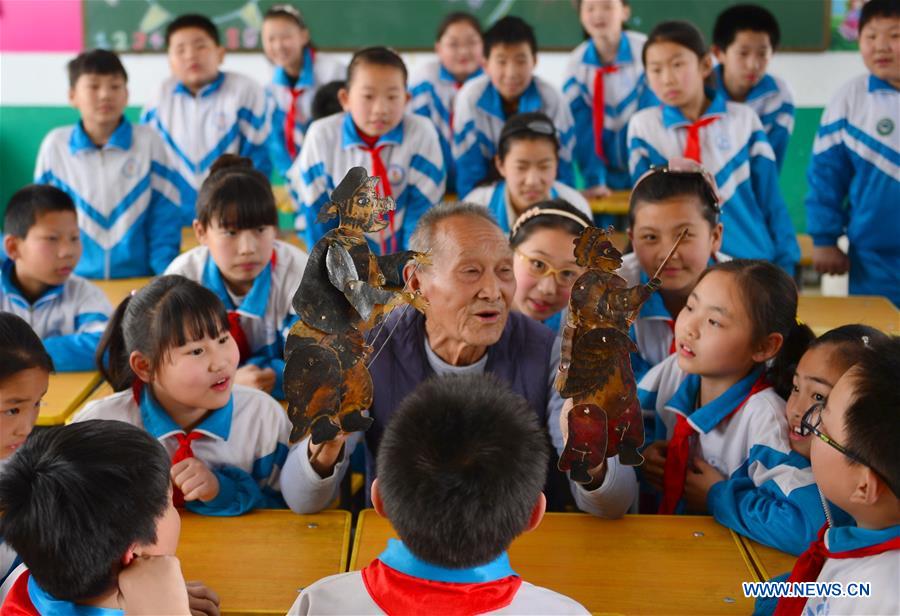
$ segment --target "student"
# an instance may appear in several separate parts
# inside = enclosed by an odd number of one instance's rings
[[[275,4],[265,13],[262,26],[262,43],[265,56],[275,67],[272,80],[266,87],[269,109],[272,114],[271,130],[268,142],[271,159],[277,171],[285,175],[300,151],[304,135],[313,118],[312,105],[316,94],[322,85],[345,77],[346,66],[327,56],[318,55],[312,45],[309,30],[300,11],[290,4]]]
[[[850,294],[884,295],[900,307],[900,246],[897,241],[897,230],[900,226],[900,210],[893,204],[900,203],[900,121],[897,114],[900,103],[900,2],[896,0],[872,0],[863,6],[860,22],[860,51],[869,74],[856,77],[842,88],[826,107],[815,142],[808,172],[809,190],[805,201],[808,231],[814,240],[813,262],[818,272],[836,274],[849,273]],[[850,248],[846,255],[837,245],[838,238],[844,234],[848,236]]]
[[[387,427],[379,448],[378,477],[372,487],[372,500],[377,513],[389,519],[400,539],[389,539],[386,550],[360,571],[328,576],[303,590],[288,614],[495,613],[587,614],[587,610],[570,598],[523,581],[511,567],[506,551],[516,536],[538,527],[547,504],[542,492],[549,452],[544,433],[524,400],[494,378],[471,374],[439,377],[422,383],[402,404]],[[504,463],[497,464],[496,451],[504,451]]]
[[[780,28],[775,16],[764,7],[752,4],[730,6],[718,15],[713,31],[713,52],[719,64],[715,69],[718,92],[727,100],[745,103],[756,112],[774,152],[778,170],[783,167],[788,142],[793,130],[795,110],[792,92],[785,81],[767,73],[768,64],[780,41]]]
[[[631,174],[635,181],[653,165],[662,165],[669,159],[682,156],[699,162],[713,174],[722,196],[723,251],[735,257],[765,259],[773,262],[792,275],[800,255],[792,223],[780,192],[774,155],[755,113],[745,105],[726,101],[720,93],[705,89],[704,83],[712,71],[711,60],[699,31],[687,22],[672,21],[661,23],[653,29],[643,50],[643,57],[650,86],[662,102],[662,106],[642,110],[633,116],[628,129]]]
[[[37,419],[42,398],[46,393],[49,381],[49,375],[54,369],[52,360],[46,351],[39,338],[22,318],[7,312],[0,312],[0,474],[10,459],[28,438]],[[0,588],[21,562],[13,548],[7,545],[0,532]]]
[[[328,200],[332,191],[350,169],[357,166],[365,167],[369,174],[381,178],[377,188],[379,194],[393,197],[397,209],[389,214],[389,228],[368,238],[381,255],[405,249],[409,236],[422,213],[441,199],[444,193],[446,175],[437,133],[433,125],[421,116],[404,113],[409,96],[406,89],[407,69],[399,55],[384,47],[369,47],[355,53],[348,68],[346,88],[340,90],[338,94],[344,113],[326,118],[313,124],[308,132],[300,155],[289,171],[288,178],[299,209],[300,228],[305,224],[305,241],[309,250],[335,223],[317,222],[319,211]]]
[[[307,255],[296,247],[276,239],[278,216],[271,187],[267,178],[253,168],[249,159],[227,154],[214,163],[199,192],[194,230],[200,245],[178,257],[167,270],[165,274],[179,274],[199,283],[216,294],[228,310],[230,330],[240,350],[240,367],[235,374],[235,383],[263,390],[283,400],[282,377],[284,366],[283,352],[287,331],[297,319],[292,300],[306,265]]]
[[[586,186],[585,195],[591,197],[604,197],[612,190],[629,189],[632,183],[628,168],[628,156],[626,138],[628,122],[633,114],[641,109],[658,104],[656,97],[647,85],[641,54],[647,35],[622,29],[630,17],[631,11],[629,0],[577,0],[579,20],[588,38],[570,53],[563,79],[563,92],[574,120],[576,141],[574,156]]]
[[[576,263],[574,243],[584,229],[593,223],[590,218],[561,198],[540,202],[523,213],[516,221],[510,233],[510,245],[515,252],[514,269],[516,287],[512,308],[546,325],[555,331],[560,331],[565,322],[564,318],[574,282],[585,270]]]
[[[279,472],[287,453],[289,423],[282,407],[264,392],[233,384],[239,358],[238,345],[229,333],[229,321],[223,305],[213,292],[186,278],[174,275],[157,278],[118,306],[97,351],[98,363],[108,355],[108,363],[101,366],[101,373],[117,393],[87,405],[75,416],[74,421],[97,419],[125,421],[143,428],[163,443],[172,461],[171,475],[176,491],[176,503],[193,512],[210,515],[238,515],[259,507],[285,507],[279,491]]]
[[[674,332],[675,319],[684,307],[691,292],[708,265],[731,259],[719,251],[722,239],[722,226],[716,185],[710,174],[695,162],[683,159],[674,159],[666,165],[648,172],[636,183],[630,198],[628,235],[633,251],[623,257],[623,263],[618,273],[630,286],[649,283],[683,231],[687,233],[659,276],[662,286],[641,307],[631,329],[631,336],[639,349],[631,358],[636,380],[675,351]]]
[[[476,188],[462,199],[467,202],[487,206],[503,231],[508,231],[517,218],[536,203],[559,197],[591,217],[591,209],[584,197],[576,190],[556,180],[559,161],[559,142],[553,124],[545,114],[538,112],[515,114],[504,124],[493,161],[497,172],[502,179]]]
[[[82,249],[75,205],[67,194],[54,186],[34,184],[22,188],[11,197],[5,212],[3,246],[8,258],[0,266],[0,310],[14,313],[24,318],[43,341],[58,371],[85,371],[94,369],[94,352],[113,308],[104,293],[90,282],[72,272],[79,260]]]
[[[28,569],[16,579],[0,611],[16,615],[83,614],[115,616],[127,613],[218,613],[218,600],[203,610],[188,595],[197,595],[198,588],[185,585],[175,553],[180,532],[180,520],[172,502],[167,455],[161,446],[141,430],[127,424],[94,421],[46,429],[32,436],[0,474],[0,501],[4,513],[0,518],[0,532],[21,556]],[[216,597],[201,585],[200,594]]]
[[[456,191],[456,174],[451,145],[453,141],[453,105],[457,92],[468,80],[481,75],[484,61],[481,25],[475,16],[465,12],[453,12],[444,17],[438,27],[435,46],[436,58],[419,63],[410,75],[411,108],[414,113],[429,118],[437,129],[447,170],[447,187],[449,191]]]
[[[771,384],[790,372],[808,342],[807,331],[796,322],[797,291],[792,279],[775,265],[762,261],[735,260],[711,266],[699,280],[675,324],[676,353],[649,371],[639,383],[639,397],[645,410],[656,414],[655,442],[644,450],[643,477],[663,493],[658,513],[670,514],[682,510],[712,514],[717,520],[752,539],[797,555],[808,545],[825,519],[813,478],[792,463],[783,401]]]
[[[68,64],[70,102],[82,117],[76,125],[54,129],[43,139],[37,159],[34,177],[36,183],[54,185],[66,192],[77,205],[84,252],[74,272],[82,276],[101,279],[147,276],[161,273],[178,253],[181,239],[178,218],[180,181],[172,168],[162,140],[151,128],[132,125],[123,114],[128,101],[127,74],[117,55],[107,50],[91,50],[80,54]]]
[[[574,129],[571,114],[564,100],[555,87],[533,74],[537,59],[537,43],[533,28],[520,18],[509,15],[497,21],[484,35],[484,48],[486,57],[485,74],[470,80],[461,89],[454,102],[453,152],[457,170],[457,192],[463,196],[488,177],[491,160],[495,154],[503,126],[509,117],[517,113],[542,111],[553,120],[560,145],[557,179],[570,186],[574,186],[574,172],[572,166],[572,153],[574,145]]]
[[[819,614],[865,613],[890,615],[900,613],[900,594],[896,591],[900,573],[900,469],[896,446],[900,433],[900,397],[897,383],[900,378],[900,340],[894,337],[887,341],[873,343],[871,352],[864,354],[858,363],[841,377],[824,403],[813,406],[803,417],[803,433],[813,435],[810,451],[812,471],[822,494],[852,516],[857,525],[822,527],[816,540],[796,563],[787,582],[840,583],[845,591],[852,582],[868,582],[870,593],[867,597],[842,596],[782,597],[774,613],[780,616],[804,613]]]
[[[178,17],[167,26],[165,39],[172,76],[163,82],[155,96],[142,111],[141,121],[156,130],[163,139],[180,180],[181,196],[181,224],[189,227],[192,223],[198,189],[214,161],[223,153],[234,153],[250,158],[256,168],[268,177],[272,168],[267,148],[270,127],[265,92],[254,80],[239,74],[219,70],[226,50],[220,45],[218,29],[208,17],[197,14],[186,14]]]

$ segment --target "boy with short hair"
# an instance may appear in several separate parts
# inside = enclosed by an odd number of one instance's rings
[[[298,209],[298,229],[304,231],[306,244],[309,250],[336,222],[324,223],[317,219],[320,210],[344,175],[353,167],[365,167],[370,175],[379,177],[377,188],[380,195],[393,197],[397,208],[389,214],[389,228],[368,238],[374,249],[382,255],[406,249],[410,235],[422,213],[441,199],[445,191],[446,173],[437,131],[427,118],[406,113],[408,73],[404,62],[396,52],[384,47],[369,47],[355,53],[348,67],[346,86],[338,91],[338,98],[345,112],[315,121],[308,130],[300,153],[287,174]]]
[[[127,74],[117,55],[107,50],[91,50],[80,54],[68,64],[70,102],[80,112],[81,118],[76,125],[54,129],[46,136],[40,148],[34,176],[36,183],[54,185],[65,191],[78,206],[78,220],[85,252],[75,272],[85,277],[102,279],[147,276],[161,273],[180,250],[180,230],[177,222],[179,198],[178,179],[171,167],[163,142],[155,132],[148,127],[132,125],[123,114],[128,101]]]
[[[267,147],[270,122],[264,90],[253,80],[245,76],[219,70],[226,50],[220,45],[219,30],[208,17],[197,14],[180,15],[166,28],[166,45],[172,76],[163,82],[156,97],[143,110],[141,122],[148,124],[162,136],[181,182],[181,224],[188,227],[192,224],[197,193],[213,162],[223,153],[234,153],[251,159],[258,170],[269,177],[272,169]]]
[[[900,0],[871,0],[863,6],[859,24],[861,55],[869,73],[852,79],[834,97],[825,109],[813,148],[813,154],[807,174],[810,189],[806,197],[807,229],[813,240],[813,264],[820,273],[843,274],[849,270],[849,290],[851,294],[884,295],[900,307],[900,243],[896,240],[900,225],[900,114]],[[849,255],[837,247],[837,239],[845,233],[849,240]]]
[[[575,140],[572,115],[560,92],[550,84],[533,74],[537,59],[537,43],[533,29],[520,17],[508,16],[499,20],[484,33],[485,74],[471,79],[460,90],[454,102],[454,136],[453,151],[457,168],[457,189],[459,195],[466,195],[480,182],[488,177],[502,128],[508,118],[517,113],[541,111],[550,117],[557,130],[560,146],[557,179],[570,186],[574,186],[574,173],[572,159]]]
[[[6,466],[0,478],[0,535],[18,552],[28,569],[17,578],[3,604],[1,613],[15,615],[48,614],[85,614],[120,615],[127,609],[135,613],[188,613],[188,597],[175,553],[180,531],[180,518],[172,503],[169,460],[163,447],[148,433],[127,423],[94,421],[58,427],[33,434]]]
[[[372,486],[372,501],[377,512],[390,520],[401,540],[390,540],[385,551],[361,571],[329,576],[304,589],[289,614],[462,613],[531,613],[586,614],[586,609],[570,598],[523,581],[510,566],[506,551],[517,535],[538,527],[546,506],[543,489],[549,453],[546,438],[527,402],[493,377],[477,374],[436,377],[421,384],[403,403],[386,428],[379,447],[378,476]],[[498,464],[498,451],[502,451],[504,460]]]
[[[792,93],[786,82],[766,72],[770,60],[780,41],[780,29],[776,17],[765,8],[752,4],[743,4],[729,7],[718,15],[713,32],[713,52],[719,64],[715,69],[718,89],[723,93],[726,99],[747,104],[757,113],[774,152],[778,169],[782,168],[790,136],[793,130],[795,110]]]
[[[866,597],[841,596],[783,597],[774,612],[778,616],[797,614],[900,614],[900,594],[897,587],[900,574],[900,458],[897,454],[897,443],[900,439],[900,390],[896,387],[900,376],[900,337],[876,342],[859,363],[844,374],[835,385],[824,404],[814,405],[803,418],[801,430],[814,435],[810,451],[812,470],[822,495],[855,518],[856,526],[823,527],[816,542],[797,560],[788,582],[841,583],[845,592],[851,583],[870,583],[870,595]]]
[[[0,265],[0,310],[14,313],[26,320],[41,338],[58,371],[83,371],[95,369],[95,351],[113,308],[103,292],[87,280],[72,273],[82,253],[81,238],[77,222],[75,205],[65,192],[51,185],[29,185],[12,195],[5,212],[3,246],[9,258]]]

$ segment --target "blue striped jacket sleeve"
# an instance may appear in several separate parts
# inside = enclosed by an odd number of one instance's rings
[[[841,118],[831,121],[834,115],[829,107],[825,112],[813,146],[813,155],[807,171],[808,191],[805,201],[805,208],[807,216],[807,228],[816,246],[836,246],[837,240],[845,231],[849,218],[849,211],[845,204],[853,176],[854,168],[848,151],[842,138],[847,119]]]
[[[260,486],[250,474],[236,467],[230,466],[223,466],[212,470],[219,483],[219,492],[215,498],[207,502],[195,500],[185,502],[185,508],[195,513],[214,516],[234,516],[241,515],[262,506],[264,499]]]
[[[775,250],[772,261],[793,276],[796,265],[800,258],[800,253],[795,231],[785,202],[782,197],[778,180],[778,170],[771,154],[771,148],[760,125],[752,135],[749,143],[750,155],[751,179],[757,202],[763,210],[767,230],[772,240]]]

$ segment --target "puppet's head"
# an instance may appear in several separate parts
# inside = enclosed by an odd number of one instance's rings
[[[375,189],[380,178],[368,175],[364,167],[353,167],[344,177],[332,193],[330,202],[323,207],[318,215],[317,222],[323,223],[337,215],[340,220],[340,226],[360,229],[365,232],[372,232],[382,230],[389,224],[383,214],[394,210],[395,205],[392,197],[379,197]]]
[[[574,241],[575,247],[574,251],[576,262],[579,266],[613,272],[622,265],[622,254],[610,241],[611,228],[605,229],[591,226],[585,228]]]

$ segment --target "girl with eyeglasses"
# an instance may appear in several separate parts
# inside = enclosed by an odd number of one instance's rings
[[[514,268],[516,290],[512,308],[543,323],[555,331],[559,330],[563,322],[562,316],[567,306],[574,282],[585,270],[575,263],[574,242],[584,228],[592,224],[589,217],[562,199],[556,199],[540,202],[519,216],[510,233],[510,244],[515,253]]]
[[[554,125],[548,116],[539,112],[516,114],[506,122],[502,130],[494,163],[499,180],[475,189],[461,200],[487,206],[503,230],[508,232],[516,219],[532,206],[539,202],[557,198],[565,200],[589,218],[591,214],[590,207],[585,199],[578,191],[556,180],[559,158],[559,144]]]

